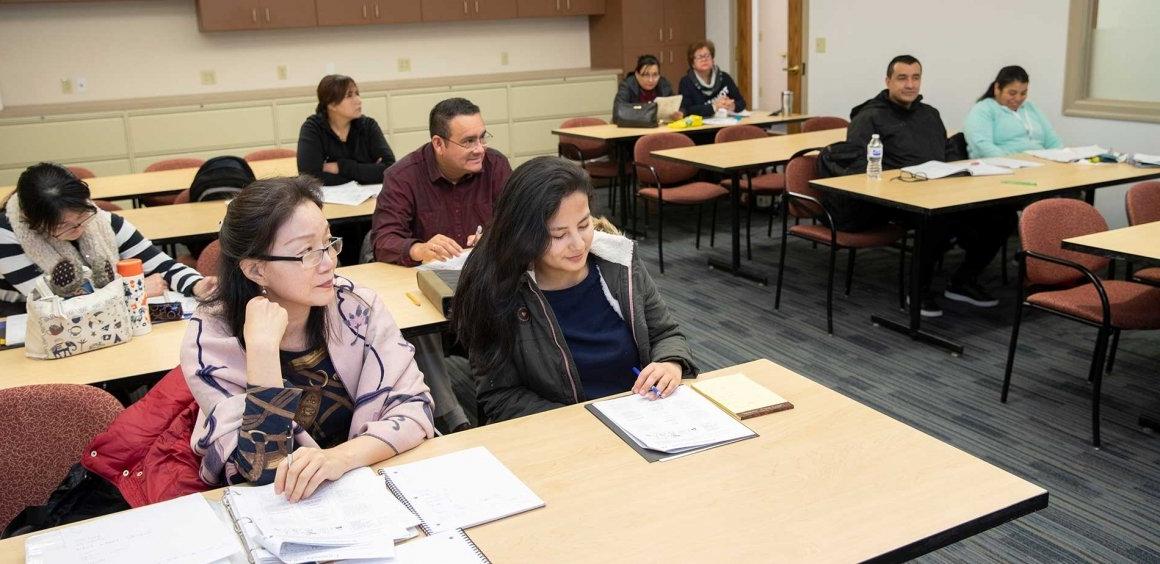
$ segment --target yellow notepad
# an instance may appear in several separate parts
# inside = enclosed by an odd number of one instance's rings
[[[790,409],[794,407],[791,403],[767,388],[753,381],[743,374],[738,373],[691,383],[692,388],[739,420]]]

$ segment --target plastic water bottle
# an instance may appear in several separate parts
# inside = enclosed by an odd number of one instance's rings
[[[877,180],[881,179],[882,166],[882,162],[884,154],[884,147],[880,139],[878,134],[873,134],[871,139],[867,147],[867,174],[870,179]]]

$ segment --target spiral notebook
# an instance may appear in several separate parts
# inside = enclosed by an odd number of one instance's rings
[[[408,542],[397,546],[395,557],[390,564],[418,564],[422,563],[443,564],[490,564],[490,561],[483,552],[462,529],[454,529]]]
[[[542,507],[546,504],[485,447],[477,447],[379,470],[391,492],[420,520],[420,527],[429,535],[459,528],[464,529]]]

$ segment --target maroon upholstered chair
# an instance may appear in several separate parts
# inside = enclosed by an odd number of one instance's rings
[[[859,232],[840,231],[832,227],[833,223],[831,216],[822,201],[820,192],[809,186],[809,180],[815,178],[817,156],[808,154],[818,149],[807,149],[794,154],[786,168],[786,190],[783,201],[782,239],[775,297],[775,309],[779,309],[789,234],[830,247],[829,259],[827,297],[827,332],[833,334],[833,291],[837,252],[844,249],[848,250],[845,295],[850,293],[857,249],[891,246],[905,236],[905,229],[893,224],[870,230]],[[903,298],[903,279],[905,264],[905,243],[900,247],[899,276],[899,297],[901,305]],[[790,225],[789,217],[824,221]]]
[[[268,148],[254,151],[249,153],[244,156],[244,160],[250,162],[296,157],[296,150],[285,148]]]
[[[657,202],[657,236],[660,271],[664,273],[663,250],[663,212],[665,205],[697,205],[698,209],[696,248],[699,248],[703,204],[712,202],[710,245],[714,244],[715,234],[717,202],[729,193],[726,189],[717,184],[695,180],[698,170],[694,167],[656,158],[651,155],[652,151],[693,146],[694,142],[687,136],[676,133],[659,133],[639,137],[634,147],[634,165],[640,186],[636,195],[645,201],[646,230],[650,202]]]
[[[624,166],[616,161],[618,155],[613,155],[607,142],[570,135],[560,135],[558,139],[558,156],[578,162],[593,179],[604,179],[609,185],[609,205],[612,213],[616,212],[616,193]],[[599,125],[608,125],[603,119],[592,117],[577,117],[565,120],[559,127],[566,128]]]
[[[768,195],[775,198],[785,190],[785,179],[784,174],[775,172],[762,174],[756,169],[743,172],[746,180],[739,189],[745,190],[747,206],[746,229],[746,242],[747,258],[752,261],[751,236],[752,210],[755,206],[757,196]],[[719,129],[715,137],[715,143],[725,143],[744,140],[765,138],[769,135],[759,127],[751,125],[736,125]],[[772,224],[776,206],[771,204],[767,229],[767,234],[772,235]],[[732,187],[732,179],[728,178],[721,181],[721,185],[728,189]]]
[[[0,440],[4,445],[0,465],[0,474],[3,485],[0,497],[0,522],[7,524],[27,506],[43,504],[65,476],[70,466],[81,461],[83,450],[92,438],[102,432],[123,409],[120,403],[109,393],[94,387],[70,384],[42,384],[0,390]]]
[[[196,268],[200,273],[206,276],[217,276],[218,274],[221,252],[219,240],[214,240],[203,249],[197,259]]]
[[[1020,267],[1016,312],[1006,364],[1001,401],[1007,401],[1023,309],[1028,306],[1099,328],[1089,371],[1089,380],[1092,384],[1092,442],[1095,447],[1100,447],[1100,388],[1106,360],[1110,368],[1121,330],[1160,329],[1160,288],[1128,281],[1102,280],[1094,273],[1107,266],[1108,258],[1061,249],[1062,240],[1107,230],[1107,223],[1094,207],[1080,200],[1056,198],[1036,202],[1025,208],[1020,219],[1019,229],[1024,249],[1016,254]],[[1110,359],[1107,354],[1109,336],[1112,340]]]
[[[163,160],[155,162],[146,167],[144,172],[154,172],[187,168],[198,168],[204,163],[204,159],[194,158],[187,158],[183,157]],[[156,195],[142,198],[142,202],[147,206],[153,206],[172,205],[175,201],[177,195]]]
[[[808,119],[802,123],[801,132],[805,133],[824,130],[839,129],[848,127],[849,123],[847,120],[840,117],[828,116],[821,116]]]
[[[1126,208],[1129,225],[1135,225],[1160,221],[1160,181],[1145,181],[1131,187],[1126,196]],[[1131,265],[1128,271],[1135,279],[1153,285],[1160,286],[1160,267],[1143,268],[1132,273]]]

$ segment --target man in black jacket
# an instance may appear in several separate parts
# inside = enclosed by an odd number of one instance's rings
[[[947,162],[967,158],[965,148],[948,139],[938,110],[922,102],[921,92],[922,64],[911,55],[900,55],[890,61],[885,80],[886,88],[873,98],[853,108],[846,143],[865,148],[873,134],[878,134],[884,146],[883,169],[896,169],[935,160]],[[981,307],[995,307],[999,302],[978,283],[978,277],[999,251],[1018,221],[1014,210],[1005,206],[995,206],[940,216],[938,221],[930,222],[920,263],[923,294],[921,312],[926,317],[941,317],[942,311],[930,286],[934,262],[955,241],[967,251],[964,260],[949,282],[944,293],[946,298]],[[829,200],[837,227],[842,230],[861,231],[889,221],[892,215],[890,209],[860,200],[838,198]],[[849,166],[848,173],[866,171],[865,152]]]

